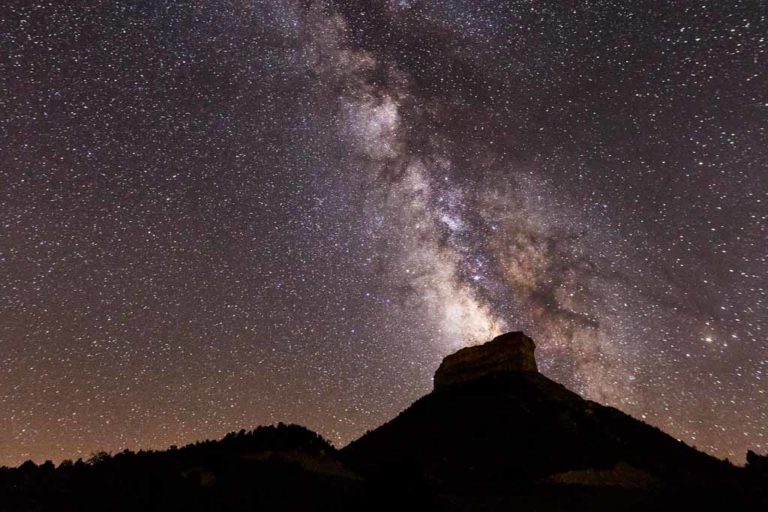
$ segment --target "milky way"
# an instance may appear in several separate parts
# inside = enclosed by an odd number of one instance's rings
[[[0,464],[85,457],[94,451],[166,447],[278,421],[301,423],[342,445],[390,418],[431,388],[431,376],[444,354],[508,330],[524,330],[537,341],[539,366],[545,374],[594,400],[618,407],[711,454],[740,461],[748,448],[768,452],[768,228],[768,7],[762,2],[378,1],[373,2],[265,0],[87,2],[3,2],[0,16]]]

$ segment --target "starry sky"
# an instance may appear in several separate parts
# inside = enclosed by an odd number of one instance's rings
[[[98,450],[162,448],[280,421],[304,424],[340,446],[386,421],[431,389],[433,372],[445,354],[508,330],[524,330],[536,340],[540,371],[589,398],[612,405],[716,456],[742,462],[746,449],[768,452],[768,4],[759,0],[708,1],[284,0],[81,0],[8,0],[0,5],[0,464],[85,457]]]

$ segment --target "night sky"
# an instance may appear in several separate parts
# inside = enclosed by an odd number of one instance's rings
[[[444,355],[507,330],[525,330],[536,342],[541,372],[591,399],[612,405],[716,456],[742,461],[747,449],[768,452],[768,3],[761,1],[375,1],[223,0],[174,2],[157,0],[4,0],[0,6],[0,465],[88,456],[94,451],[168,447],[280,421],[303,424],[341,446],[394,416],[432,388],[432,374]]]

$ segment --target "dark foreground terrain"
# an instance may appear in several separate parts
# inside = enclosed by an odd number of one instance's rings
[[[750,452],[746,469],[705,455],[660,431],[617,410],[587,401],[537,372],[533,342],[521,333],[509,333],[481,346],[464,349],[446,358],[435,375],[435,390],[389,422],[339,451],[315,433],[296,425],[282,425],[230,434],[220,441],[208,441],[161,452],[123,452],[116,455],[99,454],[87,462],[36,465],[29,462],[15,469],[0,468],[0,511],[160,510],[164,511],[327,510],[419,510],[474,511],[528,510],[542,511],[573,510],[768,510],[768,458]]]

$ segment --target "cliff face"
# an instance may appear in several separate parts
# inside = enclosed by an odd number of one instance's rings
[[[537,366],[534,354],[535,346],[533,340],[521,332],[511,332],[499,336],[482,345],[464,348],[446,357],[442,362],[434,376],[434,386],[436,390],[449,387],[456,384],[469,381],[499,373],[516,372],[537,372]]]

